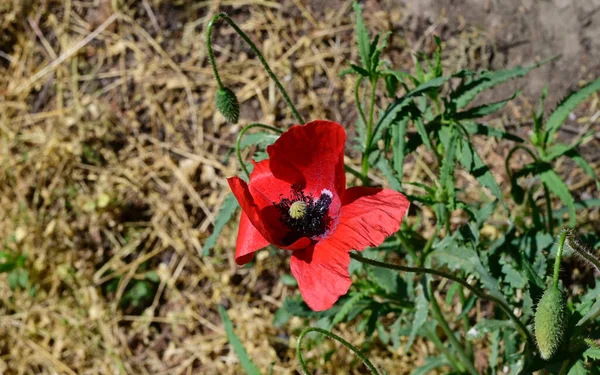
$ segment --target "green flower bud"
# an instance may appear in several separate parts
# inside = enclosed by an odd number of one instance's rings
[[[226,120],[232,123],[237,123],[239,116],[240,108],[239,103],[236,96],[234,92],[228,88],[222,88],[217,91],[216,96],[216,106],[218,110],[223,116]]]
[[[554,286],[550,286],[544,293],[537,306],[534,319],[535,336],[538,348],[543,359],[548,360],[554,355],[560,344],[564,335],[566,319],[566,301],[564,296],[560,290]]]

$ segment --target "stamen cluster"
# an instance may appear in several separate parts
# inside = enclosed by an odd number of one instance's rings
[[[289,237],[294,239],[302,237],[314,238],[324,234],[327,230],[331,221],[328,212],[333,196],[329,190],[324,189],[319,198],[315,200],[312,194],[306,195],[300,187],[292,185],[291,193],[289,198],[282,198],[279,203],[274,203],[282,215],[280,219],[285,226],[291,230]],[[302,208],[300,211],[298,207]]]

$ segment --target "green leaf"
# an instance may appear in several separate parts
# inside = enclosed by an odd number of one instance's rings
[[[576,222],[576,213],[575,209],[574,200],[567,186],[560,177],[552,170],[548,169],[541,172],[539,176],[542,181],[548,188],[551,191],[558,196],[563,203],[568,207],[570,216],[570,226],[574,226]]]
[[[9,287],[12,291],[16,290],[19,285],[19,273],[17,268],[9,273],[7,278]]]
[[[486,72],[471,80],[461,83],[456,90],[450,94],[450,99],[457,110],[465,107],[480,93],[512,79],[524,76],[531,70],[540,66],[552,60],[553,59],[547,59],[537,64],[526,67],[518,67],[508,70],[495,71],[491,72]]]
[[[396,271],[380,267],[370,267],[369,270],[369,275],[375,283],[388,293],[393,294],[399,292],[399,277]]]
[[[389,183],[391,188],[394,190],[401,192],[403,191],[402,185],[398,179],[394,174],[394,172],[391,167],[388,160],[384,157],[380,157],[376,164],[376,166],[383,174]]]
[[[411,372],[411,375],[424,375],[431,374],[434,369],[447,365],[448,363],[444,356],[439,356],[437,357],[427,357],[425,360],[425,364],[417,368]]]
[[[358,302],[364,298],[367,293],[365,292],[362,292],[355,294],[345,301],[345,303],[341,305],[341,307],[338,311],[333,318],[331,325],[334,326],[343,321],[344,321],[350,312],[350,311]]]
[[[521,273],[514,268],[510,263],[506,263],[502,265],[502,272],[505,276],[504,278],[504,282],[509,284],[512,288],[517,289],[521,289],[525,287],[527,281],[521,274]]]
[[[582,102],[594,93],[600,89],[600,77],[598,79],[589,83],[577,91],[573,92],[564,99],[554,110],[546,122],[546,140],[550,139],[560,127],[569,114],[571,112]]]
[[[586,360],[600,360],[600,348],[596,347],[590,347],[584,351],[583,356]]]
[[[379,58],[381,53],[387,46],[389,38],[391,32],[387,31],[383,36],[380,43],[376,43],[377,39],[371,44],[371,56],[370,63],[373,71],[376,71],[379,66],[380,60]]]
[[[14,258],[10,253],[3,251],[1,252],[0,253],[0,273],[9,272],[13,270],[16,266],[16,263]]]
[[[233,325],[224,307],[219,304],[219,313],[223,322],[224,328],[230,343],[233,347],[235,353],[240,361],[240,363],[248,375],[260,375],[260,372],[256,366],[249,357],[248,354],[233,329]]]
[[[419,330],[425,323],[427,319],[429,311],[429,302],[425,296],[421,283],[417,287],[418,292],[416,299],[416,309],[413,323],[412,328],[406,348],[406,352],[408,352],[414,341]]]
[[[19,286],[24,289],[27,288],[29,280],[29,273],[27,270],[21,269],[19,271],[18,282]]]
[[[446,154],[442,161],[442,165],[440,171],[440,184],[442,185],[449,196],[454,197],[454,180],[455,158],[457,149],[456,144],[459,139],[459,133],[455,127],[448,128],[449,132],[449,139],[446,144],[444,144]],[[443,132],[440,132],[440,136],[442,136]]]
[[[370,59],[370,37],[367,29],[364,23],[362,15],[362,9],[356,0],[353,4],[353,6],[356,16],[356,35],[360,58],[364,68],[371,72]]]
[[[593,178],[596,183],[597,189],[600,189],[600,182],[594,170],[591,166],[580,154],[577,150],[573,149],[568,151],[565,155],[570,158],[587,174],[592,178]]]
[[[392,123],[392,133],[393,155],[393,165],[398,177],[401,181],[403,178],[403,171],[405,152],[405,146],[406,142],[405,138],[409,117],[405,116],[396,122]]]
[[[370,75],[369,71],[366,70],[366,69],[354,64],[350,64],[352,70],[358,74],[364,77],[369,77]]]
[[[325,311],[314,311],[308,307],[308,305],[300,298],[286,297],[283,303],[283,307],[294,316],[315,318],[330,317],[336,314],[339,309],[340,308],[338,304],[335,305],[331,308]]]
[[[225,226],[231,219],[234,213],[239,205],[234,195],[230,193],[225,199],[221,208],[218,213],[216,218],[214,227],[213,232],[207,239],[203,247],[203,256],[208,256],[210,251],[215,245],[218,238]]]
[[[516,97],[520,93],[518,92],[506,99],[496,102],[490,103],[472,108],[468,110],[461,112],[457,113],[453,116],[455,120],[473,119],[485,116],[495,112],[499,110],[504,107],[507,103]]]
[[[420,116],[418,116],[412,120],[422,141],[426,146],[429,150],[433,151],[433,147],[426,129],[423,120]]]
[[[461,123],[463,127],[468,133],[476,135],[482,135],[509,140],[520,143],[524,143],[523,139],[513,134],[506,131],[471,121],[463,121]]]
[[[283,307],[280,307],[275,313],[273,317],[273,324],[276,328],[280,328],[287,323],[292,316],[292,314]]]
[[[255,145],[263,147],[263,148],[274,143],[278,139],[280,135],[271,133],[261,132],[251,133],[250,134],[246,133],[240,143],[240,148],[243,149],[251,145]]]
[[[282,274],[280,278],[280,280],[284,285],[291,286],[296,286],[298,285],[296,280],[292,275],[288,274]]]
[[[463,140],[461,143],[461,152],[459,160],[461,164],[469,173],[475,177],[482,186],[488,188],[494,196],[506,206],[502,198],[503,198],[501,189],[490,170],[478,154],[472,143]]]
[[[579,360],[573,364],[570,368],[567,374],[568,375],[588,375],[588,372],[584,364],[581,360]]]
[[[576,325],[578,326],[582,326],[587,322],[594,317],[596,317],[600,312],[600,298],[598,298],[587,313],[578,321]]]

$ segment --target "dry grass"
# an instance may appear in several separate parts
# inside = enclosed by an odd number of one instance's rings
[[[311,118],[326,118],[351,125],[354,119],[351,78],[336,78],[348,58],[355,58],[350,0],[316,13],[301,1],[229,0],[210,2],[146,0],[138,1],[6,1],[0,5],[0,245],[15,253],[26,253],[30,288],[10,290],[5,273],[0,275],[0,373],[13,374],[193,374],[238,374],[242,371],[229,347],[216,310],[217,303],[226,306],[252,358],[264,372],[274,363],[274,374],[295,373],[295,335],[304,323],[296,318],[279,330],[270,321],[286,295],[297,291],[276,282],[287,267],[285,257],[264,257],[251,269],[237,269],[233,260],[236,224],[228,226],[211,256],[202,257],[202,244],[211,231],[217,211],[229,191],[224,177],[237,174],[237,162],[228,156],[239,128],[252,120],[286,127],[294,122],[272,84],[246,46],[226,27],[217,28],[214,36],[223,80],[235,89],[242,104],[241,124],[228,126],[212,108],[216,85],[206,62],[203,27],[216,11],[225,9],[250,33],[287,86],[300,111]],[[406,373],[434,349],[419,341],[409,354],[377,346],[372,353],[375,363],[394,374]],[[118,304],[134,284],[148,279],[155,296],[142,308]],[[388,12],[377,8],[365,11],[368,23],[383,30],[404,20],[401,8]],[[346,351],[338,351],[320,373],[340,373],[357,363]],[[395,46],[427,47],[427,37],[407,33],[405,39],[395,39]],[[391,51],[396,66],[410,61],[410,48]],[[359,343],[365,339],[349,328],[343,331],[348,340]],[[425,164],[417,160],[413,173],[422,173]],[[466,52],[458,47],[458,60]]]

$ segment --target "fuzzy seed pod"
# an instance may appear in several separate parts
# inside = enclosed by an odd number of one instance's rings
[[[544,293],[537,306],[534,321],[535,335],[538,347],[542,358],[546,360],[550,359],[555,353],[559,346],[563,338],[564,334],[566,319],[566,301],[564,296],[560,290],[554,286],[550,286]]]
[[[228,121],[234,124],[238,122],[240,109],[239,103],[235,94],[231,89],[227,88],[222,88],[217,91],[216,96],[216,106],[218,110],[224,117]]]

